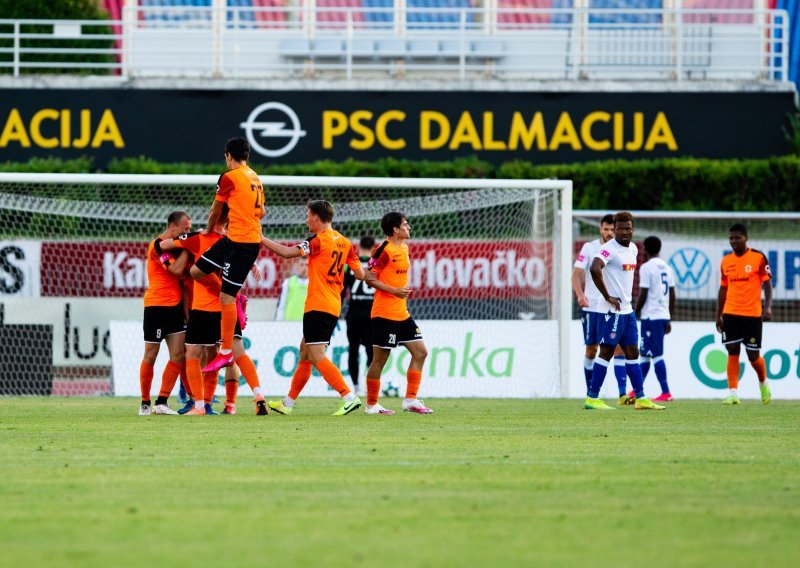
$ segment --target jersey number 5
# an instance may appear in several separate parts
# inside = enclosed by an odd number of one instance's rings
[[[663,294],[666,295],[668,294],[668,276],[666,272],[662,272],[661,275],[661,281],[663,285]]]

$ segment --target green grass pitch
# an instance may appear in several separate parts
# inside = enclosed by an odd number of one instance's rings
[[[674,402],[663,412],[637,412],[629,407],[613,412],[583,411],[578,400],[429,400],[435,415],[368,416],[360,412],[341,418],[328,416],[337,407],[334,399],[301,399],[292,416],[254,417],[250,400],[240,399],[240,414],[232,417],[138,417],[136,399],[0,398],[0,564],[8,566],[378,566],[765,566],[796,565],[800,544],[800,402],[777,401],[768,406],[750,400],[737,407],[724,407],[717,401]],[[386,406],[400,408],[395,398]]]

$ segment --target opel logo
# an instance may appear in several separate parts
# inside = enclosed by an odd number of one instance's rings
[[[289,153],[297,144],[300,138],[306,136],[306,131],[302,130],[299,119],[294,111],[285,104],[277,102],[266,102],[253,109],[245,122],[240,123],[240,128],[244,129],[246,137],[251,147],[260,154],[271,158],[283,156]],[[266,148],[258,142],[262,138],[288,139],[284,145],[277,148]],[[260,116],[269,112],[271,117],[284,115],[289,120],[264,120],[258,121]],[[287,122],[291,124],[287,129]]]
[[[675,273],[677,280],[678,287],[683,290],[688,291],[696,290],[702,288],[709,282],[711,275],[711,265],[708,257],[705,252],[699,249],[690,247],[686,247],[678,250],[670,257],[669,262]]]

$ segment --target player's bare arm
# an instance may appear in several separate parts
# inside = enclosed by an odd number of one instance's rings
[[[669,308],[670,318],[674,317],[675,309],[676,297],[675,288],[674,286],[669,288]],[[666,325],[665,333],[668,334],[671,332],[671,320]]]
[[[772,311],[771,307],[773,294],[773,288],[771,279],[767,280],[763,283],[764,297],[765,295],[764,307],[762,315],[762,321],[771,321],[772,317]]]
[[[572,273],[571,279],[572,287],[579,305],[584,308],[589,306],[589,303],[584,293],[585,271],[580,268],[574,267]]]
[[[649,289],[647,288],[640,288],[639,293],[634,311],[636,315],[637,319],[641,317],[641,311],[645,304],[647,300]]]
[[[389,286],[378,279],[374,272],[370,271],[366,271],[364,281],[370,286],[374,288],[393,295],[399,298],[404,299],[408,298],[411,292],[411,289],[407,287],[401,288],[397,288]]]
[[[605,265],[599,258],[594,258],[590,268],[590,272],[594,283],[605,300],[614,306],[618,312],[621,308],[621,300],[616,297],[611,297],[608,293],[603,278],[602,271]]]
[[[302,252],[300,248],[296,246],[287,246],[277,243],[266,237],[262,236],[261,240],[261,244],[269,250],[280,257],[286,259],[296,258],[302,256]]]
[[[206,227],[203,231],[203,234],[207,235],[211,234],[223,215],[224,202],[215,199],[212,204],[209,214],[208,220]]]
[[[719,333],[722,333],[722,314],[724,306],[726,301],[727,293],[727,286],[720,286],[718,294],[717,308],[716,315],[716,328]]]
[[[171,262],[165,267],[169,272],[177,276],[181,276],[185,270],[189,254],[185,251],[181,251],[177,258],[172,262]]]

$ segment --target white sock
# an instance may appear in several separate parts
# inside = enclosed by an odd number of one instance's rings
[[[346,402],[350,402],[354,400],[355,400],[356,396],[352,391],[343,397],[343,400]]]
[[[228,355],[233,351],[230,349],[224,349],[220,348],[219,353],[222,355]]]
[[[738,396],[737,390],[736,388],[732,388],[731,390],[730,388],[730,394],[733,396]]]
[[[254,387],[252,390],[254,397],[259,397],[257,396],[261,395],[262,391],[261,387]]]
[[[200,400],[196,400],[195,403],[195,408],[199,410],[204,408],[204,401]]]
[[[288,408],[289,408],[293,407],[295,400],[296,399],[293,399],[288,396],[286,396],[283,400],[283,404]]]
[[[583,368],[587,370],[591,370],[593,367],[594,363],[594,359],[590,359],[586,357],[584,357],[583,366]]]

